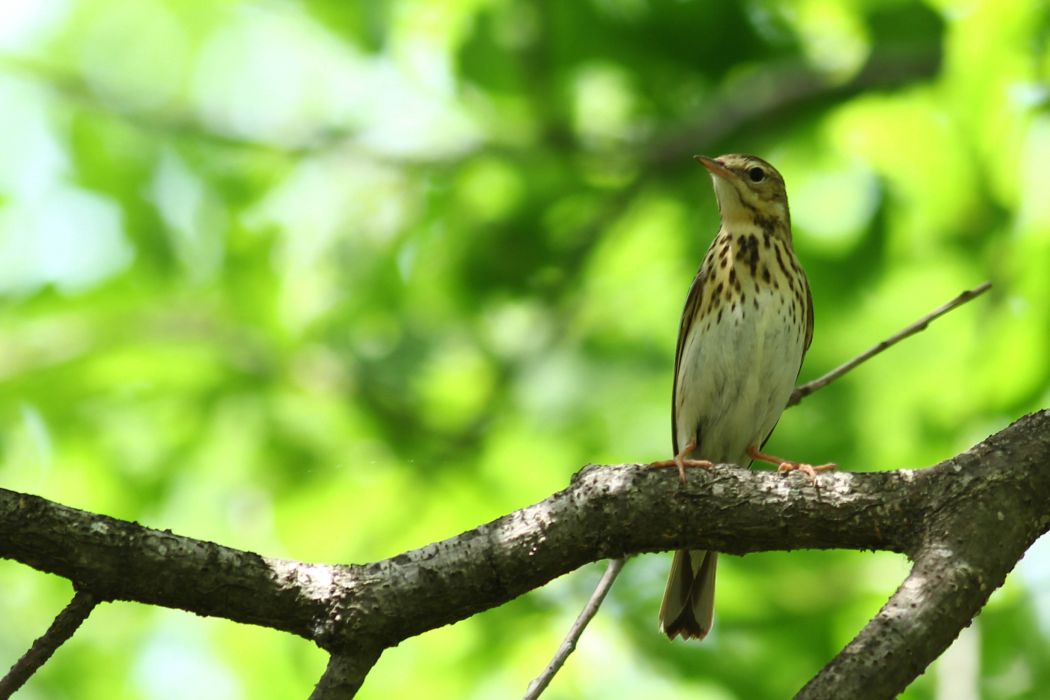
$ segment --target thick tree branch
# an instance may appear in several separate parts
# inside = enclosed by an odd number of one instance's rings
[[[1050,527],[1050,413],[1045,410],[1029,416],[963,454],[935,468],[914,473],[919,488],[931,487],[933,496],[925,515],[918,549],[909,552],[915,564],[907,579],[857,637],[800,692],[798,698],[895,697],[952,643],[961,630],[970,623],[1033,542]]]
[[[688,545],[735,553],[804,547],[888,548],[903,552],[910,534],[901,524],[920,511],[909,501],[915,496],[902,473],[834,474],[823,480],[819,497],[805,479],[787,479],[769,472],[754,472],[729,466],[698,474],[683,486],[674,474],[637,465],[591,466],[577,474],[571,486],[543,501],[452,538],[372,564],[349,566],[314,565],[266,557],[74,509],[36,497],[0,489],[0,555],[67,578],[110,599],[139,601],[281,629],[316,641],[327,648],[353,650],[359,638],[384,646],[498,605],[588,562],[643,551],[662,551]]]
[[[804,548],[880,549],[907,553],[918,562],[915,574],[872,623],[804,690],[804,697],[847,697],[849,683],[872,688],[903,687],[956,635],[1029,546],[1050,524],[1050,410],[1027,416],[966,453],[928,469],[859,474],[833,473],[820,475],[818,492],[805,477],[724,466],[694,473],[684,486],[673,472],[632,465],[584,468],[568,488],[542,501],[457,536],[376,563],[350,566],[319,565],[269,558],[65,507],[41,498],[0,490],[0,555],[71,579],[77,586],[110,600],[136,600],[290,631],[353,661],[340,660],[333,678],[346,690],[371,662],[361,650],[386,648],[404,639],[496,606],[589,562],[633,553],[690,547],[737,553]],[[953,568],[943,586],[958,585],[955,597],[932,596],[916,582],[929,580],[933,552],[949,552]],[[898,612],[912,602],[907,595],[926,608],[905,620]],[[886,655],[892,637],[899,637],[906,650]]]
[[[138,524],[74,509],[34,496],[0,489],[0,555],[71,580],[78,589],[91,591],[104,599],[137,601],[281,629],[312,639],[318,619],[323,619],[333,583],[333,568],[275,559],[145,527]]]

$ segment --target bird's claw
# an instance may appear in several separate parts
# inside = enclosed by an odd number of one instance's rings
[[[778,473],[786,473],[794,471],[798,471],[807,476],[812,484],[816,486],[816,481],[817,473],[836,469],[837,465],[833,463],[829,463],[821,465],[812,465],[804,463],[785,461],[779,464],[778,469]]]
[[[650,463],[650,468],[665,468],[676,467],[678,471],[681,483],[687,483],[685,472],[686,468],[710,468],[715,465],[707,460],[694,459],[690,458],[677,457],[673,459],[661,460]]]
[[[703,468],[708,469],[713,467],[714,465],[711,461],[696,459],[684,459],[676,460],[675,459],[678,470],[681,483],[685,485],[686,481],[685,469],[688,467],[691,468]]]

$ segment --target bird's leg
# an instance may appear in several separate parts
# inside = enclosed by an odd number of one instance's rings
[[[766,462],[777,466],[779,474],[794,471],[799,471],[806,475],[812,483],[816,484],[816,474],[819,472],[836,469],[837,465],[833,463],[828,463],[820,465],[813,465],[787,460],[771,455],[766,454],[762,452],[755,446],[750,446],[746,451],[747,456],[754,460]]]
[[[653,468],[668,468],[673,466],[677,468],[682,483],[686,482],[685,470],[687,467],[692,468],[710,468],[714,466],[713,463],[707,460],[687,458],[686,455],[690,453],[696,448],[696,441],[691,439],[673,459],[652,462],[649,466]]]

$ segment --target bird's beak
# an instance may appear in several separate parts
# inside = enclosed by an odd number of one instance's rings
[[[706,168],[711,174],[730,181],[736,179],[734,174],[723,165],[720,161],[701,155],[695,155],[694,159]]]

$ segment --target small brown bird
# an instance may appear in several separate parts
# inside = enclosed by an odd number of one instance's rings
[[[788,203],[783,178],[770,164],[755,156],[734,154],[716,158],[695,157],[712,175],[722,225],[710,247],[689,290],[679,328],[676,353],[672,409],[672,440],[675,458],[655,465],[677,467],[684,482],[686,467],[709,467],[718,462],[748,466],[753,459],[776,464],[781,472],[799,470],[815,480],[815,473],[835,465],[813,466],[785,460],[759,452],[787,405],[813,333],[813,307],[808,281],[793,251]],[[676,551],[660,612],[661,629],[667,636],[702,639],[711,630],[717,552],[681,550]]]

